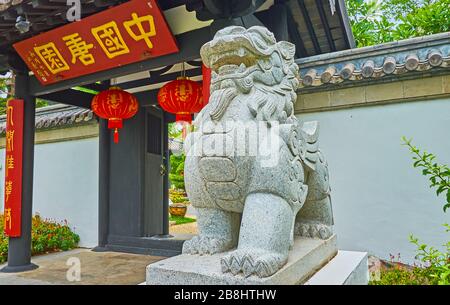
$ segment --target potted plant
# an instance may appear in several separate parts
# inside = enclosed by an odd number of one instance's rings
[[[169,207],[169,212],[171,216],[175,216],[184,217],[186,213],[187,209],[188,200],[184,191],[183,190],[175,189],[171,189],[169,193],[170,201],[171,201]]]

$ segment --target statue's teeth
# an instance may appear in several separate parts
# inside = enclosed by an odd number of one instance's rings
[[[246,68],[246,65],[243,63],[241,63],[239,67],[238,72],[244,72]]]
[[[239,48],[238,55],[241,57],[245,56],[245,52],[244,48]]]

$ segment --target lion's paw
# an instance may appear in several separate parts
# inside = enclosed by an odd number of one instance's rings
[[[295,235],[297,235],[310,238],[316,238],[325,240],[332,236],[333,232],[332,227],[321,223],[307,222],[299,222],[295,224]]]
[[[231,240],[226,239],[222,238],[217,238],[209,236],[195,236],[190,240],[184,241],[182,252],[184,254],[189,254],[210,255],[226,251],[230,249],[234,246]]]
[[[234,276],[241,272],[246,277],[253,275],[260,277],[267,277],[277,272],[287,261],[287,255],[284,255],[264,250],[254,249],[238,249],[225,256],[221,260],[222,273],[231,272]]]

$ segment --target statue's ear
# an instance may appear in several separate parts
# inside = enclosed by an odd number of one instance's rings
[[[277,43],[279,44],[278,45],[282,55],[285,59],[290,59],[294,58],[295,54],[295,45],[289,42],[285,41],[281,41]]]

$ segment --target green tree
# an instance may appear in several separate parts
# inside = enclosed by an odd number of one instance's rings
[[[450,0],[346,0],[349,17],[357,47],[367,46],[415,37],[450,31]]]
[[[9,90],[7,84],[10,77],[7,76],[3,77],[0,76],[0,114],[4,114],[6,110],[6,103],[8,99]]]
[[[11,90],[10,86],[12,82],[12,78],[13,78],[11,74],[7,74],[4,76],[0,76],[0,115],[5,114],[6,112],[6,104],[9,98],[11,98]],[[38,108],[43,107],[48,105],[50,103],[46,100],[37,98],[36,101],[36,107]]]
[[[177,139],[181,139],[182,137],[182,130],[179,125],[178,126],[175,122],[173,123],[169,123],[168,126],[168,133],[170,138]]]

